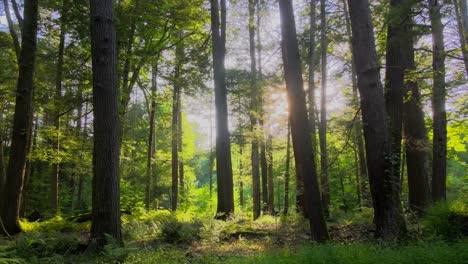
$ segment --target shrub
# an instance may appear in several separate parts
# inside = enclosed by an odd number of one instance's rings
[[[438,203],[429,210],[426,215],[424,219],[424,224],[425,230],[428,234],[439,237],[446,240],[454,240],[459,238],[464,235],[468,235],[468,213],[465,207],[455,203],[450,205],[446,203]]]

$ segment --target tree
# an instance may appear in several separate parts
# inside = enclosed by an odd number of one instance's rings
[[[321,187],[322,201],[325,214],[328,218],[329,214],[330,195],[328,173],[328,169],[327,136],[327,113],[326,106],[327,74],[327,51],[328,43],[327,34],[326,11],[326,0],[321,0],[320,13],[321,35],[321,92],[320,115],[319,137],[320,145],[320,171]]]
[[[464,62],[466,74],[466,75],[468,79],[468,46],[467,48],[468,42],[468,11],[466,1],[462,0],[453,0],[454,5],[455,9],[458,29],[462,54]]]
[[[445,108],[446,100],[445,67],[445,54],[443,30],[442,17],[440,10],[442,6],[440,1],[433,0],[429,0],[429,11],[432,31],[433,53],[432,67],[433,71],[432,100],[433,124],[433,153],[432,176],[432,197],[433,201],[445,200],[446,196],[447,156],[447,126],[446,107]]]
[[[23,186],[30,140],[31,140],[32,122],[33,111],[34,75],[34,70],[36,54],[36,50],[38,15],[38,1],[29,0],[25,0],[24,5],[24,19],[22,29],[21,45],[18,59],[19,71],[17,82],[15,111],[13,124],[12,137],[6,182],[1,196],[0,213],[0,219],[5,229],[3,229],[11,235],[20,232],[19,221],[20,203],[21,205]],[[9,12],[6,4],[5,12]],[[12,35],[13,39],[16,38]]]
[[[113,1],[90,0],[91,34],[91,45],[93,80],[94,131],[93,164],[92,209],[91,244],[101,250],[107,242],[106,235],[110,236],[118,242],[121,243],[120,196],[119,178],[120,130],[118,103],[117,70],[116,65],[117,60],[116,47],[116,37]]]
[[[286,159],[285,164],[286,162],[285,175],[285,180],[284,185],[285,183],[284,190],[285,188],[284,197],[284,214],[286,215],[288,214],[289,206],[289,192],[290,172],[290,148],[291,142],[290,122],[288,118],[288,131],[287,136],[286,155]]]
[[[218,202],[217,213],[218,217],[224,219],[234,212],[233,181],[230,141],[230,134],[228,128],[227,93],[225,75],[225,68],[224,63],[226,50],[225,46],[226,42],[226,4],[225,0],[220,0],[220,6],[217,0],[210,0],[211,6],[211,21],[213,49],[212,53],[213,57],[213,66],[215,90],[216,126],[217,131],[216,142],[216,161],[217,183]]]
[[[302,72],[298,46],[294,15],[291,0],[280,0],[279,5],[281,24],[283,64],[288,97],[290,101],[290,112],[291,130],[295,159],[296,169],[301,171],[303,178],[305,202],[309,218],[310,227],[313,239],[319,241],[327,240],[329,237],[324,216],[316,172],[310,135],[305,98],[305,94],[303,88]]]
[[[257,72],[255,46],[255,0],[249,0],[249,46],[251,65],[250,73],[251,75],[251,81],[250,85],[251,93],[250,97],[251,103],[251,110],[250,117],[252,137],[251,150],[252,181],[253,212],[253,217],[255,221],[260,215],[261,206],[260,203],[260,186],[259,163],[258,123],[258,112],[257,110],[259,102],[259,95],[257,77]]]
[[[369,4],[367,0],[348,0],[353,39],[353,56],[355,60],[357,78],[361,101],[361,107],[364,127],[363,127],[366,144],[367,164],[374,208],[374,220],[376,224],[376,236],[385,239],[396,239],[405,228],[400,209],[399,193],[392,178],[390,171],[391,164],[388,157],[390,150],[388,139],[389,138],[386,119],[385,102],[377,58],[373,28],[370,12]]]

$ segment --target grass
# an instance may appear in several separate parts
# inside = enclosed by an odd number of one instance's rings
[[[20,222],[24,231],[12,241],[0,239],[0,264],[23,263],[144,263],[253,263],[328,263],[332,264],[361,263],[376,263],[380,264],[393,263],[468,263],[468,239],[454,227],[454,222],[447,222],[454,212],[461,214],[467,211],[463,205],[455,208],[435,207],[424,221],[424,241],[415,236],[399,243],[383,243],[372,239],[372,226],[368,219],[354,215],[337,215],[336,220],[330,219],[329,226],[333,240],[324,244],[309,243],[307,222],[296,214],[285,217],[263,216],[255,222],[251,221],[249,216],[244,214],[235,215],[227,221],[215,220],[211,217],[198,218],[191,214],[164,211],[138,212],[122,218],[125,246],[111,242],[102,253],[86,252],[86,243],[89,238],[89,223],[77,224],[59,216],[43,222]]]

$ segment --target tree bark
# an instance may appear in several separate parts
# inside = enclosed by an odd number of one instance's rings
[[[395,184],[389,171],[390,167],[390,163],[387,156],[390,152],[389,139],[386,120],[385,102],[377,58],[373,28],[369,4],[367,0],[348,0],[353,38],[353,55],[355,59],[356,70],[361,101],[361,107],[364,127],[363,127],[366,143],[367,163],[374,208],[374,220],[376,224],[376,236],[385,239],[395,239],[400,235],[405,226],[401,213],[398,188],[395,187]]]
[[[268,155],[267,153],[268,161],[268,212],[273,215],[275,214],[274,201],[274,185],[273,164],[273,144],[272,135],[270,134],[269,133],[267,145],[267,149]]]
[[[253,217],[255,221],[260,215],[261,208],[260,201],[260,183],[259,160],[258,118],[259,114],[258,112],[259,96],[260,92],[258,88],[257,75],[255,37],[255,0],[249,0],[249,45],[251,65],[250,64],[251,78],[251,93],[250,97],[251,103],[250,117],[252,138],[251,147],[252,184],[253,212]]]
[[[217,0],[210,0],[211,6],[211,27],[213,34],[212,38],[213,44],[213,64],[215,91],[216,123],[217,134],[216,141],[216,158],[218,203],[217,210],[217,218],[225,219],[234,212],[233,179],[231,155],[230,136],[228,124],[227,93],[225,75],[225,56],[226,50],[225,46],[226,40],[226,0],[220,0],[220,7]]]
[[[53,214],[57,213],[58,209],[58,192],[59,186],[60,164],[59,160],[60,150],[60,142],[59,138],[60,128],[60,110],[59,106],[62,95],[63,67],[64,59],[64,51],[66,30],[65,28],[66,18],[65,9],[67,4],[64,0],[61,10],[60,25],[60,31],[57,61],[56,69],[55,90],[55,103],[53,113],[53,124],[57,133],[56,137],[52,141],[54,152],[55,154],[54,161],[52,164],[51,187],[51,209]]]
[[[119,243],[121,242],[120,199],[119,174],[120,134],[120,127],[118,103],[117,69],[116,36],[113,1],[107,0],[90,0],[91,34],[91,41],[93,80],[94,131],[93,164],[92,207],[91,246],[101,250],[107,242],[106,233]]]
[[[150,209],[152,198],[153,179],[154,177],[153,166],[155,155],[155,143],[154,145],[155,137],[155,122],[156,100],[157,86],[158,64],[159,56],[156,56],[155,62],[152,68],[152,81],[150,97],[150,106],[149,120],[150,128],[148,138],[147,164],[146,173],[146,185],[145,200],[146,210]]]
[[[183,139],[182,118],[182,103],[181,99],[179,99],[178,118],[178,142],[179,148],[178,146],[179,156],[179,165],[178,163],[179,169],[179,177],[180,191],[179,191],[181,199],[180,198],[181,202],[185,202],[185,183],[184,170],[183,149]]]
[[[458,31],[460,42],[461,49],[466,73],[466,77],[468,80],[468,46],[467,48],[468,42],[468,14],[467,5],[465,0],[453,0],[456,15]]]
[[[16,101],[14,118],[13,123],[13,130],[7,174],[7,178],[2,195],[0,210],[0,218],[7,232],[11,235],[20,232],[19,221],[19,214],[22,197],[23,184],[27,159],[29,142],[31,139],[31,133],[33,111],[34,69],[36,48],[38,16],[38,1],[25,0],[24,5],[24,23],[22,33],[22,42],[19,60],[19,70],[16,94]]]
[[[296,169],[301,171],[303,176],[304,191],[307,211],[309,215],[309,221],[311,230],[312,238],[317,241],[321,241],[329,239],[326,222],[324,217],[318,181],[316,173],[315,161],[313,157],[313,153],[309,128],[305,95],[303,88],[302,72],[293,9],[291,0],[279,0],[279,6],[281,22],[282,44],[283,63],[288,97],[290,101],[290,113],[291,129],[295,159],[296,163]]]
[[[320,167],[321,171],[320,175],[321,181],[321,193],[322,201],[324,212],[326,217],[329,217],[329,212],[330,198],[329,193],[328,164],[327,141],[327,118],[326,101],[327,79],[327,54],[328,42],[326,34],[327,34],[326,11],[326,0],[320,0],[321,6],[320,16],[321,32],[321,94],[320,117],[319,137],[320,145]]]
[[[18,64],[20,63],[20,58],[21,48],[20,43],[17,32],[16,33],[11,15],[9,7],[9,0],[3,0],[5,14],[10,34],[12,38],[16,57]]]
[[[443,30],[442,17],[440,10],[441,8],[441,2],[434,0],[429,0],[429,10],[432,30],[433,52],[433,59],[432,63],[433,73],[433,94],[432,101],[433,123],[433,156],[432,179],[432,198],[434,202],[446,199],[447,153],[447,121],[445,104],[446,102],[445,64],[445,54]]]
[[[175,77],[176,80],[174,84],[173,94],[172,111],[172,134],[171,136],[172,140],[171,144],[172,152],[172,183],[171,202],[171,206],[172,211],[177,211],[178,199],[179,177],[178,173],[179,155],[178,146],[179,148],[178,139],[178,119],[179,115],[178,115],[180,104],[180,88],[178,84],[177,77]],[[178,71],[176,66],[176,76]]]
[[[359,185],[361,201],[363,200],[370,201],[367,184],[368,182],[368,177],[366,159],[364,147],[362,127],[362,116],[363,115],[359,114],[353,125],[355,145],[356,145],[358,158],[358,163],[356,163],[356,167],[359,172],[359,179],[357,179]],[[353,54],[351,54],[351,69],[352,91],[353,105],[356,109],[360,109],[359,102],[358,90],[358,86],[356,72],[355,60]],[[350,50],[352,50],[352,40],[351,25],[349,16],[349,12],[346,0],[342,0],[344,8],[345,13],[346,27],[346,31],[348,36],[349,46]]]
[[[287,138],[286,155],[285,176],[285,181],[284,186],[285,190],[284,201],[284,214],[287,215],[289,210],[289,192],[290,172],[290,155],[291,157],[290,151],[291,139],[291,133],[290,120],[288,117],[288,131]]]

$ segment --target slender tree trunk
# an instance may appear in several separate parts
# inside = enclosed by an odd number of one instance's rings
[[[266,155],[266,144],[265,139],[264,128],[263,113],[261,113],[261,116],[259,121],[260,129],[259,137],[260,137],[260,154],[261,176],[261,187],[262,205],[261,207],[263,212],[266,213],[268,208],[268,165]]]
[[[5,184],[6,180],[6,168],[5,159],[4,144],[3,125],[4,125],[3,120],[3,114],[0,114],[0,193],[3,193],[3,188]]]
[[[79,175],[78,185],[77,196],[77,207],[81,210],[85,209],[84,206],[84,200],[83,196],[84,186],[84,178],[85,174],[81,173]],[[87,136],[88,116],[87,114],[88,110],[88,103],[85,103],[85,115],[84,124],[82,129],[81,150],[80,156],[83,157],[83,155],[85,144],[87,140]],[[80,100],[82,100],[82,94],[80,91],[79,96]]]
[[[251,102],[251,112],[250,116],[252,137],[251,150],[252,181],[253,211],[253,216],[255,221],[260,215],[261,206],[260,203],[260,183],[259,160],[258,118],[259,112],[258,114],[259,93],[261,97],[261,92],[258,88],[255,51],[256,51],[255,42],[255,0],[249,0],[249,42],[251,66],[251,96],[250,94]]]
[[[268,156],[268,212],[273,215],[274,215],[275,211],[274,204],[274,185],[273,164],[273,145],[272,136],[271,133],[268,137],[267,147],[268,153],[267,158]]]
[[[461,49],[466,73],[466,77],[468,80],[468,46],[467,48],[468,42],[468,12],[467,7],[466,0],[453,0],[453,4],[454,4],[457,22],[458,31],[460,42]]]
[[[354,132],[355,144],[357,148],[358,160],[358,164],[356,165],[359,171],[360,179],[357,179],[360,185],[361,202],[363,200],[370,201],[367,184],[368,180],[367,167],[364,147],[362,127],[362,115],[359,115],[355,121],[353,126]],[[358,86],[356,72],[355,60],[353,54],[351,54],[351,69],[352,91],[353,104],[356,109],[360,108],[359,102],[358,91]],[[351,25],[350,21],[348,8],[346,0],[342,0],[345,12],[346,28],[347,33],[348,37],[350,50],[352,50],[352,40]]]
[[[321,241],[329,239],[328,233],[322,206],[318,181],[316,171],[316,165],[314,160],[308,120],[306,102],[303,87],[302,73],[293,9],[291,0],[279,0],[279,6],[281,22],[282,42],[282,49],[284,70],[288,96],[290,103],[291,112],[290,117],[293,146],[296,164],[296,169],[301,171],[303,176],[304,191],[307,211],[309,215],[309,219],[312,237],[313,240]]]
[[[119,174],[120,134],[120,128],[118,102],[117,72],[116,33],[114,19],[113,1],[90,0],[91,34],[93,81],[94,131],[93,164],[92,213],[91,239],[90,246],[100,249],[107,243],[106,235],[110,236],[119,243],[121,242],[120,199]]]
[[[432,179],[432,198],[434,202],[446,199],[447,151],[447,123],[445,103],[446,103],[445,64],[445,55],[443,29],[441,10],[441,2],[434,0],[429,0],[429,10],[432,30],[433,50],[433,60],[432,64],[433,70],[433,94],[432,101],[433,123],[433,156]]]
[[[291,153],[290,155],[291,135],[291,129],[290,120],[288,117],[288,131],[287,138],[286,155],[285,176],[285,183],[284,189],[285,187],[284,202],[284,214],[286,215],[288,214],[289,206],[289,192],[290,172],[290,159]]]
[[[31,178],[34,172],[34,168],[33,163],[30,159],[27,159],[24,180],[20,210],[20,218],[24,218],[26,210],[27,204],[29,184]],[[29,143],[28,149],[28,153],[30,153],[35,149],[37,141],[38,118],[37,114],[34,120],[34,124],[31,128],[30,135],[31,133],[32,138]]]
[[[62,6],[60,22],[60,31],[59,42],[56,71],[55,88],[55,103],[53,113],[53,124],[57,133],[52,142],[55,155],[54,161],[52,165],[51,186],[51,209],[54,214],[57,213],[58,207],[58,190],[59,186],[60,164],[59,160],[60,150],[60,142],[59,138],[60,130],[60,107],[59,107],[62,95],[63,66],[64,60],[64,51],[66,30],[65,27],[66,19],[65,8],[66,2],[64,1]]]
[[[321,6],[320,16],[321,32],[321,96],[319,137],[320,145],[320,164],[321,172],[320,176],[321,180],[321,190],[322,200],[324,212],[326,217],[329,217],[329,212],[330,198],[329,193],[328,164],[327,141],[327,113],[326,106],[327,74],[327,56],[328,40],[326,34],[327,34],[326,11],[326,0],[320,0]]]
[[[182,118],[182,112],[181,107],[182,109],[182,102],[180,98],[179,100],[178,115],[179,115],[178,120],[178,142],[179,148],[178,146],[179,156],[179,177],[180,191],[181,202],[185,202],[185,185],[184,170],[183,149],[183,139]]]
[[[4,191],[1,195],[0,203],[0,218],[7,232],[11,235],[20,232],[19,222],[19,214],[22,195],[24,177],[25,173],[29,142],[31,138],[30,130],[31,131],[33,111],[33,99],[34,81],[33,81],[36,47],[38,16],[38,1],[24,0],[24,23],[22,31],[22,42],[19,60],[19,70],[16,95],[15,113],[13,123],[13,132],[7,174],[7,179],[4,187]]]
[[[155,62],[152,68],[152,81],[150,97],[150,110],[149,119],[150,129],[148,137],[147,165],[146,176],[146,186],[145,199],[146,209],[149,210],[151,205],[152,197],[153,180],[154,176],[153,166],[155,155],[155,122],[156,100],[157,86],[158,64],[159,56],[156,56]]]
[[[359,171],[359,167],[358,154],[356,148],[354,148],[355,167],[356,168],[355,172],[356,186],[356,193],[358,204],[359,211],[362,211],[362,205],[363,207],[362,200],[362,196],[361,181],[361,177]]]
[[[171,200],[172,210],[175,211],[177,210],[178,200],[179,177],[178,172],[179,174],[178,167],[179,162],[178,139],[178,115],[180,103],[180,87],[175,83],[173,91],[172,114],[172,157],[172,185]],[[176,81],[177,83],[177,77],[175,77]]]
[[[376,236],[385,239],[393,239],[397,238],[405,227],[401,212],[398,188],[396,188],[391,175],[389,172],[390,166],[387,156],[391,150],[388,141],[389,136],[386,121],[385,101],[380,76],[369,4],[368,0],[348,0],[353,38],[353,54],[355,62],[361,101],[361,107],[364,127],[363,127],[366,143],[367,163],[374,208],[374,219],[377,228]]]
[[[213,34],[212,38],[213,44],[213,61],[215,92],[216,120],[217,135],[216,142],[216,149],[217,187],[218,199],[217,218],[225,219],[234,212],[233,179],[231,155],[230,136],[228,125],[227,95],[225,75],[225,56],[226,50],[225,46],[226,42],[226,0],[220,0],[220,7],[217,0],[210,0],[211,6],[211,27]]]
[[[20,63],[20,54],[21,50],[20,43],[17,32],[16,33],[11,15],[9,7],[9,0],[3,0],[5,14],[10,34],[12,38],[16,57],[18,64]]]

